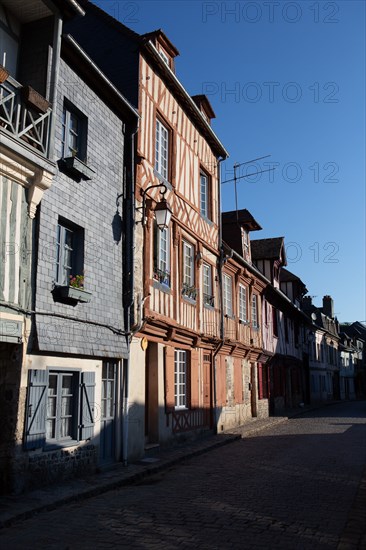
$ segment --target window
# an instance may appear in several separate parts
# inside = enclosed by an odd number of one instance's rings
[[[257,295],[253,295],[252,298],[252,327],[254,328],[258,328],[258,321],[257,302]]]
[[[209,194],[209,179],[207,175],[201,170],[200,177],[200,209],[201,215],[207,218],[210,218],[211,212],[210,213]]]
[[[158,229],[157,225],[155,223],[155,234],[156,250],[154,270],[154,279],[158,281],[162,284],[170,287],[170,232],[169,228],[165,228],[162,230]]]
[[[247,311],[246,292],[246,288],[241,284],[239,284],[239,319],[244,322],[248,321],[247,320]]]
[[[170,61],[168,56],[165,52],[164,50],[160,49],[159,48],[159,53],[164,62],[169,66],[170,66]]]
[[[87,123],[87,118],[75,108],[73,107],[67,102],[64,106],[62,121],[62,158],[72,157],[76,157],[82,161],[86,160]]]
[[[187,357],[187,351],[183,350],[175,350],[174,363],[174,385],[175,407],[176,409],[183,408],[187,408],[188,403],[187,394],[187,374],[188,370]]]
[[[247,231],[243,228],[242,229],[242,241],[244,257],[246,260],[249,256],[249,235]]]
[[[272,313],[273,331],[273,336],[278,337],[278,321],[277,312],[276,308],[272,307]]]
[[[55,281],[57,285],[68,286],[71,278],[76,276],[83,277],[84,249],[84,233],[82,228],[69,224],[63,222],[59,222],[57,228],[56,251],[56,274]]]
[[[42,448],[47,444],[56,445],[75,444],[76,441],[90,439],[93,435],[94,430],[95,382],[95,372],[80,372],[73,370],[29,370],[26,409],[26,426],[24,444],[26,449]]]
[[[183,278],[182,292],[183,296],[196,300],[196,293],[194,271],[194,249],[193,245],[183,241]]]
[[[283,317],[284,321],[285,338],[286,343],[287,342],[289,342],[289,338],[288,325],[288,320],[285,316]]]
[[[62,372],[49,374],[47,401],[46,439],[58,441],[76,439],[75,430],[75,414],[76,394],[77,388],[75,383],[74,374],[70,372]]]
[[[232,289],[232,277],[224,273],[223,278],[223,306],[224,314],[228,316],[229,317],[233,317],[233,312]]]
[[[155,169],[164,179],[168,180],[168,164],[169,132],[167,128],[157,118],[156,123],[156,136],[155,159]]]
[[[203,264],[203,304],[209,306],[214,307],[214,300],[212,284],[212,266],[207,264]]]

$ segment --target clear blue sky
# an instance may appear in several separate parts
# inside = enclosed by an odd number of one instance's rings
[[[366,320],[365,275],[365,47],[365,2],[352,0],[332,2],[299,0],[294,2],[272,1],[216,2],[184,1],[97,1],[97,5],[140,34],[161,28],[181,53],[176,62],[177,76],[190,94],[206,93],[215,111],[214,130],[231,155],[224,164],[222,181],[233,177],[232,165],[267,155],[271,156],[252,165],[241,167],[240,176],[276,166],[276,170],[238,181],[238,208],[248,208],[264,230],[252,233],[252,238],[285,237],[289,269],[301,278],[319,307],[324,294],[333,295],[336,314],[340,321]],[[223,185],[223,211],[236,209],[233,183]]]

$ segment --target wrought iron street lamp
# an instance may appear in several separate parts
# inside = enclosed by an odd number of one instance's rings
[[[163,183],[159,183],[161,184],[151,185],[141,192],[143,202],[142,209],[142,224],[146,226],[146,202],[147,192],[155,188],[163,188],[160,192],[162,196],[161,201],[156,203],[155,210],[155,216],[158,228],[162,230],[168,227],[170,223],[172,212],[171,208],[164,196],[167,190],[167,186]]]

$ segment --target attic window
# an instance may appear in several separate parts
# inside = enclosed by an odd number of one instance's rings
[[[164,62],[170,67],[170,59],[163,49],[161,47],[159,50],[159,53]]]

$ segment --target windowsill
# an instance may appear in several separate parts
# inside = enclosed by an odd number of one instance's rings
[[[175,407],[174,410],[175,412],[179,412],[182,411],[182,412],[190,410],[189,409],[189,408],[185,406],[181,406],[179,407]]]
[[[154,168],[153,172],[155,176],[159,179],[159,181],[165,185],[170,192],[173,188],[173,185],[166,179]]]
[[[171,287],[154,279],[153,280],[153,287],[165,293],[170,294],[171,294]]]
[[[214,222],[211,220],[206,216],[201,214],[201,218],[207,223],[212,226],[214,225]]]
[[[182,295],[182,297],[184,300],[192,305],[196,305],[197,302],[196,299],[194,299],[184,295]]]
[[[64,172],[71,177],[76,180],[91,180],[93,176],[97,173],[81,160],[75,156],[76,157],[66,157],[59,160],[58,163],[60,170]]]
[[[69,439],[71,440],[59,441],[52,442],[50,441],[46,441],[45,445],[42,450],[44,451],[42,452],[47,452],[51,451],[58,450],[69,447],[73,447],[79,445],[81,441],[75,440],[73,440]]]
[[[92,293],[87,291],[83,289],[70,286],[55,285],[52,291],[53,296],[55,301],[57,301],[74,304],[78,302],[84,303],[88,303],[91,301]]]
[[[210,304],[205,303],[203,304],[206,309],[210,310],[214,310],[215,308],[215,306]]]
[[[244,326],[248,326],[250,325],[250,321],[246,320],[239,319],[239,324],[246,325]]]
[[[224,314],[224,317],[228,319],[235,320],[235,316],[234,315]]]

